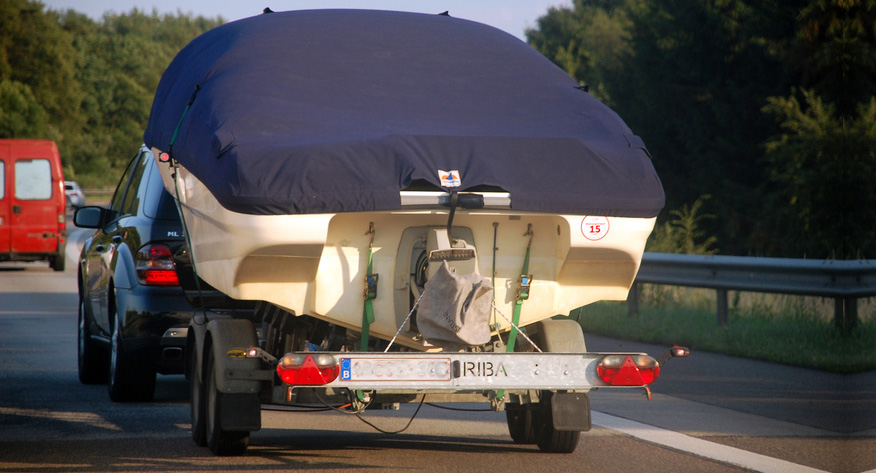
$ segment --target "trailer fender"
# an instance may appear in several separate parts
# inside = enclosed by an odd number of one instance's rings
[[[221,319],[208,322],[206,328],[208,337],[211,341],[211,350],[213,350],[215,363],[215,377],[219,393],[247,393],[258,394],[261,388],[261,381],[253,380],[227,379],[226,373],[230,370],[235,371],[251,371],[259,369],[260,360],[252,358],[231,358],[226,353],[233,348],[246,348],[257,345],[256,334],[251,321],[244,319]]]
[[[543,351],[555,353],[586,353],[586,346],[583,331],[579,323],[570,319],[548,319],[535,324],[537,328],[537,335],[534,337],[536,342]]]

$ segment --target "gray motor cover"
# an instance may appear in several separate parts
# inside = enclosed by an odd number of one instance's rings
[[[450,348],[462,345],[482,345],[489,342],[491,338],[489,319],[493,288],[489,280],[475,273],[460,275],[452,271],[444,260],[438,270],[425,285],[425,290],[417,310],[417,324],[421,333],[428,342],[436,346]]]

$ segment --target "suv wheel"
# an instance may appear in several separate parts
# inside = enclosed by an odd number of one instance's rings
[[[144,402],[149,401],[153,398],[156,378],[156,374],[154,370],[137,363],[124,351],[119,316],[115,310],[111,343],[109,375],[109,396],[113,402]]]
[[[107,362],[104,349],[103,351],[91,338],[90,327],[85,312],[85,300],[80,300],[79,308],[78,329],[78,371],[80,382],[84,384],[98,384],[107,382],[107,370],[106,366]]]

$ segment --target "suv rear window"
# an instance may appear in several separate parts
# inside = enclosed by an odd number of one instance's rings
[[[162,191],[157,210],[157,218],[162,219],[169,219],[178,220],[180,219],[176,204],[172,196],[162,187]]]
[[[145,187],[146,202],[147,204],[144,209],[145,214],[149,217],[164,220],[180,220],[175,201],[169,192],[164,188],[160,173],[154,160],[152,159],[147,159],[147,163],[149,167],[148,174],[143,178],[148,180]]]

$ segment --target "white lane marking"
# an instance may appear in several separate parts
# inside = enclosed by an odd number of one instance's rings
[[[764,473],[828,473],[824,471],[736,448],[692,437],[676,432],[629,420],[596,411],[591,412],[593,424],[613,430],[621,432],[648,442],[695,454],[702,457],[734,465]]]

